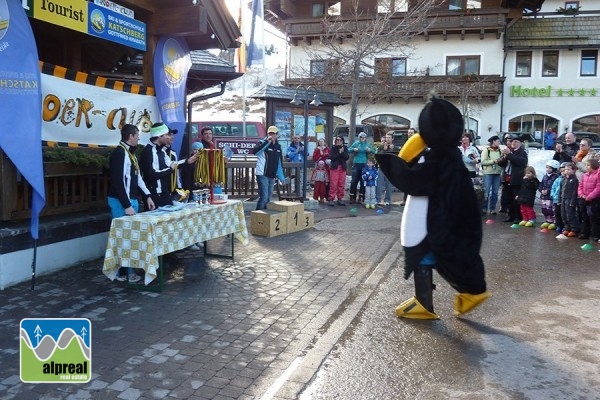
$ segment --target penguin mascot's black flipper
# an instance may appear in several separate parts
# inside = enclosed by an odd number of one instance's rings
[[[375,156],[382,171],[392,184],[409,195],[405,206],[401,228],[401,241],[405,251],[405,279],[413,272],[415,283],[415,296],[399,305],[396,311],[398,316],[407,318],[434,319],[439,318],[433,311],[431,270],[434,266],[440,275],[457,291],[454,306],[456,316],[470,311],[489,297],[486,287],[483,261],[479,255],[482,239],[482,229],[480,212],[471,179],[463,163],[458,146],[463,130],[462,114],[452,104],[434,96],[422,111],[419,117],[420,134],[413,135],[402,148],[398,157],[390,154],[379,154]]]

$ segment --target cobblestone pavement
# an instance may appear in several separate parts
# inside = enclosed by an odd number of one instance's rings
[[[294,398],[300,389],[288,384],[285,393],[277,393],[290,367],[334,327],[357,298],[365,299],[375,286],[378,266],[389,268],[399,255],[385,256],[397,246],[401,207],[393,206],[382,215],[359,208],[356,214],[349,214],[347,208],[322,206],[317,212],[315,228],[274,238],[250,237],[250,245],[244,246],[236,241],[235,260],[203,259],[199,251],[186,250],[166,258],[166,283],[163,293],[143,292],[127,288],[123,283],[109,281],[101,272],[102,259],[37,278],[36,290],[31,292],[29,282],[0,291],[0,399],[156,399],[160,398],[225,399]],[[54,318],[58,317],[90,318],[92,325],[92,380],[84,384],[23,384],[19,376],[19,323],[22,318]],[[320,364],[315,360],[313,372]]]

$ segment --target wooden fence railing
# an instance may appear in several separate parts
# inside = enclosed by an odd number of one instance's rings
[[[60,163],[44,163],[44,174],[46,197],[46,206],[43,210],[41,216],[60,215],[69,215],[75,212],[106,209],[106,201],[109,184],[109,179],[106,173],[99,169],[91,167],[83,167]],[[14,166],[6,156],[2,154],[0,160],[0,176],[1,180],[0,195],[0,221],[13,221],[27,219],[31,214],[31,187],[16,170]],[[226,165],[227,177],[223,190],[232,198],[252,199],[258,197],[258,188],[256,182],[256,161],[231,161]],[[285,192],[300,194],[299,173],[302,167],[301,163],[286,163],[284,165],[284,173],[287,178],[295,175],[295,179],[287,180]]]

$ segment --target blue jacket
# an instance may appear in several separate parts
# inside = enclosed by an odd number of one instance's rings
[[[542,179],[538,189],[541,193],[542,190],[548,190],[548,194],[546,195],[541,194],[540,199],[545,200],[551,199],[552,194],[551,193],[552,187],[554,182],[557,178],[559,174],[552,172],[554,173],[548,174],[546,173]]]
[[[550,193],[552,200],[554,204],[559,204],[561,199],[560,195],[561,193],[561,184],[563,179],[563,175],[559,175],[554,181],[552,185]]]
[[[302,150],[305,148],[301,142],[297,147],[293,141],[288,147],[286,153],[286,157],[288,158],[290,162],[301,162],[303,161],[305,156],[306,156],[306,152]]]
[[[355,154],[353,162],[356,164],[366,164],[367,160],[367,153],[366,148],[370,149],[370,154],[375,154],[376,152],[373,146],[369,143],[365,141],[361,143],[360,140],[356,140],[348,149],[349,154]],[[358,148],[358,152],[353,151]]]
[[[376,184],[378,176],[378,171],[374,166],[370,168],[368,166],[364,166],[362,170],[362,177],[364,184],[368,187],[372,186],[376,186]]]

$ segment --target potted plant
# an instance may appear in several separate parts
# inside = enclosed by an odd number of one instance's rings
[[[578,14],[580,10],[580,6],[578,5],[574,5],[576,6],[571,6],[566,8],[560,7],[555,10],[559,13],[561,13],[564,15],[576,15]]]
[[[104,169],[108,168],[108,163],[109,149],[104,150],[55,147],[44,147],[42,153],[44,168],[44,176],[89,175],[102,174]]]

